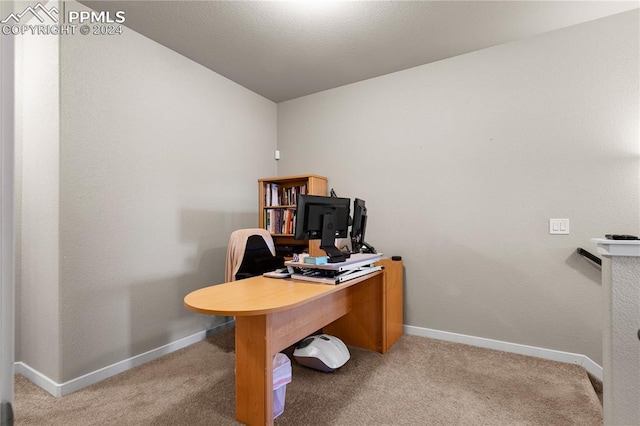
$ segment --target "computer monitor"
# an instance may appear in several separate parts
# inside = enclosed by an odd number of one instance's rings
[[[365,236],[367,217],[367,211],[364,200],[356,198],[354,201],[354,206],[353,219],[351,233],[352,253],[376,253],[375,248],[365,242]]]
[[[308,195],[299,195],[297,200],[296,219],[296,224],[294,238],[300,240],[308,239],[313,240],[321,239],[320,247],[327,254],[329,263],[335,263],[345,261],[347,256],[335,246],[335,238],[347,238],[349,224],[350,198],[331,197]]]

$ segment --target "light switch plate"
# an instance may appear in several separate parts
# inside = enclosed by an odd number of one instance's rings
[[[549,234],[566,235],[570,233],[569,220],[568,218],[551,218],[549,221]]]

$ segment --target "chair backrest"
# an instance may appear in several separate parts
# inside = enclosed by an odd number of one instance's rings
[[[225,275],[225,280],[228,282],[246,278],[257,275],[280,268],[284,266],[284,258],[275,256],[275,249],[272,237],[268,231],[258,228],[252,228],[250,229],[243,229],[235,231],[231,234],[227,251],[227,257]]]
[[[244,256],[240,267],[236,275],[236,280],[247,278],[280,268],[284,266],[284,260],[282,257],[274,256],[271,252],[262,236],[258,235],[251,235],[247,240]]]

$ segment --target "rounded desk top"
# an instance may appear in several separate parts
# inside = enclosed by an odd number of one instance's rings
[[[259,315],[286,310],[319,298],[326,294],[338,291],[381,273],[377,272],[366,276],[354,279],[338,285],[330,285],[290,279],[276,279],[259,276],[238,281],[220,284],[200,289],[189,293],[184,299],[184,304],[189,309],[202,314],[233,316],[244,316]]]

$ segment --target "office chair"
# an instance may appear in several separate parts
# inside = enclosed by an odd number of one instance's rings
[[[270,233],[264,229],[258,228],[252,228],[250,229],[243,229],[232,232],[227,250],[227,254],[225,272],[225,281],[228,282],[239,280],[262,274],[262,273],[284,267],[284,258],[280,256],[275,256],[275,247]]]

